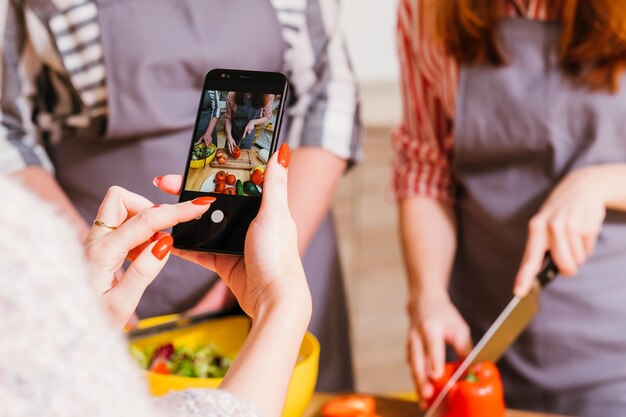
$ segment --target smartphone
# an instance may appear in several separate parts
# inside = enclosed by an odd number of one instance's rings
[[[267,162],[276,149],[288,90],[288,79],[281,73],[223,69],[214,69],[207,74],[202,91],[193,134],[190,142],[180,198],[180,203],[203,196],[213,196],[217,199],[201,218],[175,226],[172,233],[175,247],[180,249],[237,255],[243,255],[245,237],[251,222],[256,216],[260,207],[263,190],[263,177]]]

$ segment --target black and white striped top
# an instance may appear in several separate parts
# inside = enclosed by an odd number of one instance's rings
[[[42,137],[52,142],[62,140],[63,129],[87,127],[95,118],[107,116],[107,96],[106,73],[96,6],[94,0],[0,0],[0,173],[14,172],[31,165],[40,165],[53,170],[42,144]],[[290,79],[296,98],[287,110],[291,120],[288,140],[291,146],[321,147],[346,160],[353,161],[360,157],[361,149],[358,93],[339,25],[339,0],[272,0],[288,49],[285,54],[284,71]]]

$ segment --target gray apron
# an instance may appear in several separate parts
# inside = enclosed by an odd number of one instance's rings
[[[244,68],[252,70],[279,71],[283,69],[285,45],[275,11],[270,1],[222,0],[97,0],[107,70],[108,112],[105,126],[103,119],[84,131],[67,131],[62,142],[48,149],[56,167],[57,179],[85,219],[91,222],[108,187],[115,184],[145,196],[155,202],[176,203],[177,198],[165,195],[151,184],[154,177],[168,173],[181,173],[185,164],[204,76],[212,68]],[[352,374],[347,313],[332,220],[330,214],[317,232],[304,259],[305,269],[312,291],[316,310],[310,329],[320,339],[322,347],[319,388],[327,391],[352,389]],[[173,257],[145,294],[137,310],[141,317],[184,311],[196,304],[213,284],[217,276],[207,270]],[[258,36],[259,27],[263,27],[263,36]]]
[[[250,149],[254,143],[255,133],[255,129],[248,133],[244,139],[243,135],[246,127],[249,121],[259,118],[262,109],[253,107],[252,98],[244,98],[243,104],[238,104],[234,115],[232,115],[231,122],[231,131],[233,138],[241,149]]]
[[[513,280],[522,257],[529,221],[552,190],[566,174],[581,167],[597,164],[626,163],[626,81],[616,95],[594,92],[570,82],[560,71],[557,56],[559,29],[557,24],[517,19],[504,19],[499,28],[502,45],[510,61],[506,67],[470,66],[461,68],[455,127],[454,173],[459,185],[458,205],[459,245],[450,287],[453,300],[471,327],[474,339],[483,334],[512,296]],[[618,417],[626,414],[626,213],[609,212],[594,253],[573,279],[556,279],[542,294],[542,308],[528,329],[500,362],[509,407],[587,417]]]

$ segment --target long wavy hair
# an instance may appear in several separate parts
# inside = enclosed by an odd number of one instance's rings
[[[268,94],[253,93],[249,93],[251,97],[252,104],[254,108],[259,108],[263,107],[267,104],[268,98]],[[246,93],[240,92],[235,92],[235,101],[237,105],[243,105]]]
[[[626,66],[626,0],[547,0],[549,9],[558,11],[561,27],[559,50],[560,65],[564,73],[572,79],[585,85],[592,89],[601,89],[613,92],[618,91],[620,78]],[[430,3],[435,5],[436,32],[447,52],[458,61],[465,64],[485,64],[502,65],[506,64],[506,54],[499,44],[496,30],[507,0],[435,0]]]

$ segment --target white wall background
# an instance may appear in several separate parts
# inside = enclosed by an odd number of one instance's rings
[[[344,26],[349,49],[358,78],[363,82],[381,82],[396,81],[398,74],[398,66],[396,56],[395,27],[397,0],[342,0]]]
[[[366,126],[371,127],[389,127],[394,125],[398,122],[401,112],[398,80],[399,72],[395,34],[396,30],[396,18],[397,0],[342,0],[343,26],[349,50],[357,77],[361,86],[361,96],[363,119]]]

